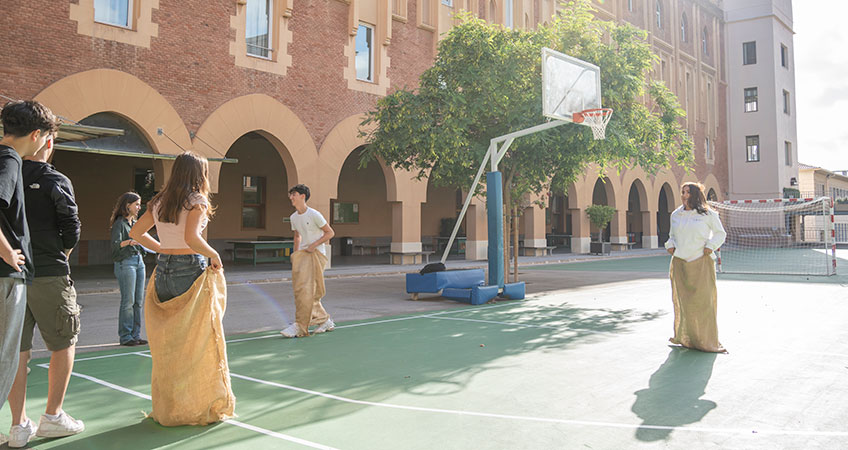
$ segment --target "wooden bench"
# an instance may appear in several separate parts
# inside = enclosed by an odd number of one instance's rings
[[[279,240],[275,241],[261,240],[255,241],[227,241],[233,245],[232,254],[233,252],[233,262],[244,261],[251,261],[254,266],[258,263],[267,262],[290,262],[290,257],[293,250],[293,240]],[[251,257],[239,257],[239,250],[246,250],[250,252]],[[264,256],[259,253],[267,250],[273,251],[272,256]]]
[[[390,258],[390,264],[394,264],[395,256],[399,258],[401,262],[398,264],[403,264],[403,256],[413,256],[414,260],[413,264],[419,263],[419,259],[426,264],[429,264],[429,257],[434,254],[434,251],[422,251],[418,252],[389,252]]]
[[[619,251],[628,250],[632,250],[632,249],[635,244],[635,242],[628,242],[624,243],[611,243],[611,245],[615,250]]]
[[[359,249],[359,255],[363,256],[367,254],[380,255],[389,251],[391,247],[391,238],[353,238],[352,251],[355,255]]]

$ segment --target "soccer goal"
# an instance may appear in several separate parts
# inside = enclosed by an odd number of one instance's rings
[[[717,254],[717,270],[723,273],[809,275],[836,275],[835,238],[833,215],[833,201],[828,197],[799,199],[739,200],[720,202],[709,202],[711,207],[718,212],[727,234],[726,241]]]

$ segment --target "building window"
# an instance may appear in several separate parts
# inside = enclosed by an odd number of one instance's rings
[[[628,11],[631,12],[633,11],[633,0],[628,0]]]
[[[513,28],[513,0],[505,0],[505,13],[504,11],[505,16],[504,25],[508,28]]]
[[[656,2],[656,25],[658,29],[662,29],[663,28],[662,24],[663,20],[663,14],[661,2],[658,0]]]
[[[451,0],[441,0],[441,3],[449,7],[453,7],[453,1]]]
[[[712,160],[714,159],[712,146],[711,147],[711,142],[709,137],[705,137],[705,158],[708,160]]]
[[[756,53],[756,42],[755,41],[751,42],[747,42],[743,43],[743,65],[756,64],[757,60]]]
[[[686,42],[688,42],[687,30],[688,26],[688,20],[686,15],[685,12],[682,16],[681,21],[681,41],[685,43]]]
[[[128,28],[133,28],[132,20],[133,0],[95,0],[94,7],[95,14],[94,14],[96,22]]]
[[[356,66],[356,78],[360,80],[374,82],[373,69],[374,56],[373,53],[373,29],[371,26],[360,24],[357,31],[355,48],[356,54],[355,58]]]
[[[754,112],[758,111],[758,90],[756,87],[744,89],[745,112]]]
[[[265,177],[243,175],[242,200],[242,228],[265,228],[265,206],[266,202],[265,189]]]
[[[792,166],[793,164],[792,151],[792,146],[791,142],[787,141],[785,141],[785,165],[788,166]]]
[[[270,59],[272,50],[271,47],[271,28],[272,6],[273,0],[248,0],[246,16],[246,38],[247,54],[253,56]]]
[[[759,136],[746,136],[747,162],[756,162],[760,161],[759,144]]]
[[[704,56],[709,56],[709,50],[708,31],[706,27],[702,30],[701,42],[702,40],[702,51]]]
[[[789,60],[788,49],[785,45],[781,44],[780,52],[781,60],[781,66],[785,68],[789,68],[788,67]]]
[[[786,115],[791,113],[791,103],[790,94],[787,90],[783,90],[783,111]]]

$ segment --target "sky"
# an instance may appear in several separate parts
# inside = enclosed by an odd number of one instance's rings
[[[793,0],[795,65],[798,142],[798,162],[831,170],[848,170],[848,124],[845,119],[848,114],[848,24],[844,21],[848,14],[848,0]]]

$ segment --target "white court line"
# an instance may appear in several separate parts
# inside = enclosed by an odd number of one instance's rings
[[[789,435],[812,436],[848,436],[848,432],[811,431],[807,430],[768,430],[733,428],[689,427],[653,425],[644,425],[608,422],[550,418],[502,414],[410,406],[358,400],[264,380],[238,374],[230,373],[231,377],[321,397],[353,404],[396,409],[457,415],[528,421],[572,425],[583,425],[610,428],[663,430],[714,433],[728,434]]]
[[[446,314],[451,314],[468,311],[480,311],[478,310],[497,308],[519,304],[517,303],[500,303],[493,305],[483,306],[476,308],[463,308],[444,311],[428,314],[390,319],[336,326],[335,329],[342,329],[400,321],[412,320],[424,318],[429,318],[439,316]],[[279,337],[278,333],[273,334],[236,339],[226,341],[228,344],[233,343],[270,338]]]
[[[552,326],[529,324],[514,323],[495,321],[465,318],[438,317],[432,316],[427,317],[438,320],[446,320],[463,321],[483,323],[494,324],[508,326],[512,326],[532,328],[539,328],[559,330],[566,331],[578,331],[569,328]]]
[[[334,448],[292,436],[269,430],[232,419],[223,420],[223,422],[242,428],[276,438],[303,445],[308,447],[325,450],[338,450]],[[151,396],[106,381],[95,377],[75,372],[71,372],[72,375],[112,389],[150,401]],[[149,356],[139,352],[127,353],[121,355],[130,355]],[[38,367],[49,369],[49,364],[38,364]]]
[[[117,357],[131,355],[137,355],[147,353],[150,351],[145,351],[143,352],[132,352],[120,353],[90,357],[82,358],[74,358],[74,362],[78,362],[87,361]]]

